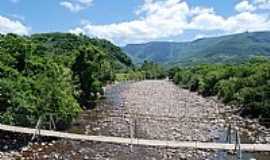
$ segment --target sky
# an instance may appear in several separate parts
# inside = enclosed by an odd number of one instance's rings
[[[270,30],[270,0],[0,0],[0,33],[4,34],[9,33],[16,33],[22,35],[30,35],[35,33],[54,32],[68,32],[76,34],[82,33],[91,37],[105,38],[120,46],[132,43],[143,43],[151,41],[189,41],[205,37],[210,37],[238,33],[249,31],[249,32]]]

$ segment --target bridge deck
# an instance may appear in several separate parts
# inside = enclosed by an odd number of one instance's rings
[[[69,133],[53,131],[45,130],[40,130],[40,134],[41,136],[52,137],[76,140],[93,141],[110,143],[121,144],[141,145],[146,146],[172,147],[173,148],[186,148],[207,149],[213,149],[230,150],[234,150],[236,145],[232,144],[212,143],[200,142],[191,142],[169,141],[153,140],[139,139],[135,139],[116,137],[94,136],[85,135]],[[0,130],[19,133],[32,134],[36,133],[36,129],[20,127],[5,125],[0,124]],[[241,150],[246,151],[270,151],[270,144],[241,144]]]

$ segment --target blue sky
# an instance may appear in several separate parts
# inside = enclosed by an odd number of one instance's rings
[[[222,35],[248,31],[255,31],[268,30],[270,27],[270,0],[169,0],[76,0],[1,0],[0,5],[0,33],[4,34],[10,32],[21,34],[30,34],[44,32],[62,32],[83,33],[91,37],[98,37],[108,39],[119,45],[124,45],[128,43],[139,43],[151,41],[181,41],[192,40],[197,38]]]

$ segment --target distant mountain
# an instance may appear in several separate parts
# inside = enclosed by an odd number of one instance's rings
[[[270,56],[270,32],[254,32],[250,33],[246,32],[246,33],[237,34],[225,36],[210,38],[206,38],[200,39],[190,42],[151,42],[143,44],[129,44],[122,48],[136,63],[141,63],[145,60],[150,60],[155,62],[164,64],[169,65],[186,65],[200,63],[234,63],[243,61],[252,57],[260,55],[265,56]]]

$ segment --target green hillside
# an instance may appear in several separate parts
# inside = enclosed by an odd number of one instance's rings
[[[115,74],[132,66],[131,60],[122,52],[120,48],[105,40],[95,39],[91,39],[82,35],[77,36],[72,34],[60,33],[49,33],[47,34],[36,34],[29,37],[25,36],[19,36],[14,34],[0,35],[0,119],[1,123],[29,126],[35,126],[39,118],[42,117],[44,121],[48,120],[48,116],[52,115],[60,126],[66,126],[73,120],[84,107],[92,107],[92,102],[98,98],[103,94],[102,86],[115,79]]]
[[[137,63],[141,63],[145,60],[148,60],[168,65],[185,65],[203,63],[233,63],[245,60],[258,55],[270,56],[270,32],[256,32],[250,33],[246,32],[246,33],[237,34],[233,35],[210,38],[206,38],[200,39],[190,42],[177,43],[175,42],[151,42],[144,44],[129,44],[122,49]]]

